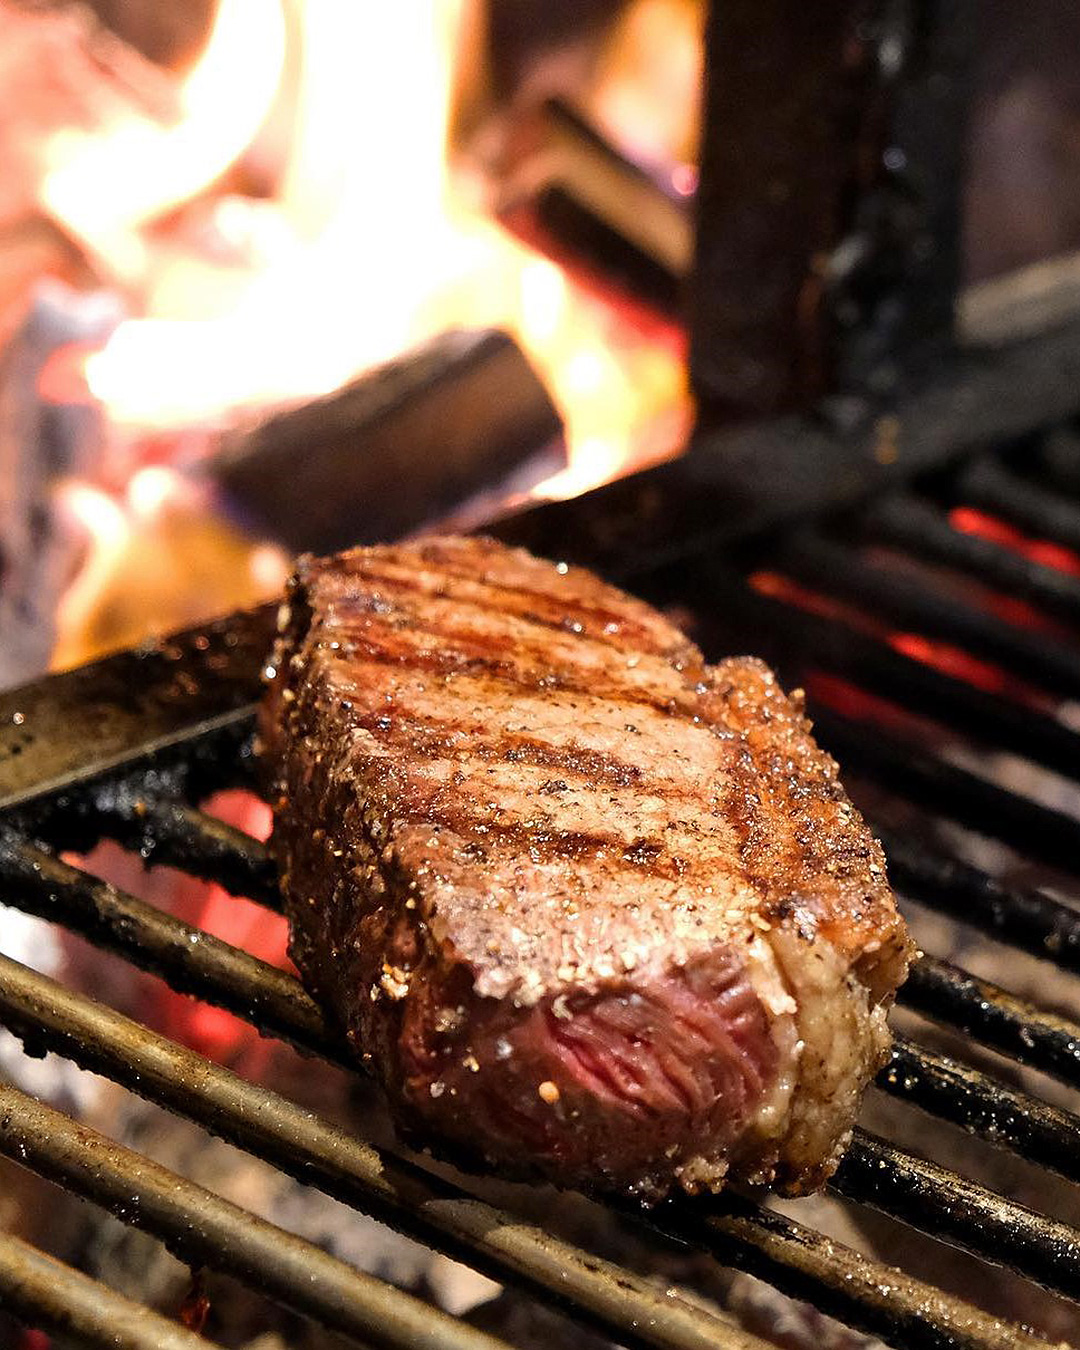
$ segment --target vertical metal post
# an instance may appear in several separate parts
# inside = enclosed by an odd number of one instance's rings
[[[960,274],[960,208],[967,127],[968,53],[975,32],[972,0],[715,0],[707,22],[705,104],[695,277],[690,297],[693,380],[705,417],[755,416],[814,405],[827,395],[850,396],[858,407],[889,400],[908,373],[929,365],[929,356],[951,341],[953,307]]]

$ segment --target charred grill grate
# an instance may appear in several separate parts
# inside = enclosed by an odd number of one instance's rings
[[[296,979],[61,860],[104,836],[272,908],[277,898],[264,846],[196,808],[218,787],[251,786],[250,717],[274,615],[263,610],[0,698],[0,896],[3,902],[52,921],[300,1049],[340,1062],[348,1057]],[[701,552],[641,587],[733,635],[747,634],[793,678],[834,675],[913,714],[934,716],[992,751],[1009,751],[1075,781],[1080,775],[1079,734],[1043,703],[988,690],[904,652],[882,635],[881,622],[949,641],[1059,699],[1080,693],[1080,581],[1061,570],[950,526],[949,506],[975,504],[1025,534],[1072,549],[1080,542],[1080,519],[1048,469],[1035,481],[989,458],[848,519],[789,535],[766,554]],[[284,1171],[511,1285],[517,1285],[630,1347],[762,1346],[695,1303],[512,1216],[408,1159],[381,1152],[278,1096],[7,958],[0,958],[0,1019],[34,1054],[52,1050],[188,1118]],[[190,1264],[228,1272],[336,1331],[383,1346],[491,1347],[502,1343],[343,1263],[82,1127],[10,1086],[0,1086],[0,1151],[156,1236]],[[1046,1342],[736,1196],[669,1201],[646,1214],[624,1205],[618,1217],[638,1233],[702,1250],[899,1347],[1045,1347]],[[1080,1231],[861,1130],[834,1180],[834,1189],[1080,1303]],[[1010,846],[1037,864],[1076,872],[1080,822],[903,737],[826,706],[813,707],[821,736],[849,770],[920,810]],[[1003,1149],[1080,1183],[1080,1117],[903,1036],[878,1087]],[[893,826],[882,831],[899,892],[1071,973],[1080,973],[1080,913],[1038,889],[1005,885],[948,849]],[[930,956],[918,961],[901,1001],[927,1018],[1070,1086],[1080,1088],[1080,1026]],[[9,1239],[0,1237],[0,1305],[86,1345],[189,1346],[206,1342]],[[1055,615],[1052,638],[914,575],[880,551],[884,544],[907,559],[978,579]],[[764,556],[788,589],[751,585]]]

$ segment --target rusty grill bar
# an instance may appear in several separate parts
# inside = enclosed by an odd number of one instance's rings
[[[197,809],[220,786],[252,786],[249,724],[272,615],[262,611],[0,697],[0,882],[3,902],[66,926],[183,991],[237,1014],[263,1032],[340,1064],[350,1057],[295,978],[60,860],[60,849],[85,850],[101,836],[273,908],[279,904],[265,846]],[[764,1344],[690,1301],[498,1209],[412,1160],[379,1151],[296,1106],[9,959],[0,959],[0,1018],[35,1054],[53,1050],[188,1118],[290,1174],[631,1346],[752,1348]],[[970,542],[947,523],[945,504],[963,502],[973,473],[964,468],[853,522],[839,517],[764,550],[694,552],[677,569],[656,569],[639,589],[692,607],[705,626],[720,613],[729,631],[750,632],[791,677],[831,671],[913,713],[932,713],[992,749],[1009,749],[1074,780],[1080,776],[1077,733],[1050,714],[972,686],[899,652],[841,612],[825,617],[748,585],[760,557],[801,584],[879,615],[923,616],[918,586],[863,551],[883,516],[920,522],[902,551],[967,572]],[[0,1151],[151,1231],[186,1259],[238,1274],[327,1326],[380,1345],[480,1347],[499,1343],[175,1178],[8,1087],[0,1091]],[[617,1203],[620,1220],[636,1232],[692,1245],[899,1347],[1045,1347],[1044,1341],[735,1195],[669,1201],[648,1212]],[[861,1130],[834,1180],[834,1190],[1080,1302],[1080,1231]],[[924,811],[965,825],[1076,875],[1080,823],[1054,810],[826,707],[813,710],[822,739],[853,769]],[[1080,1183],[1080,1117],[903,1036],[877,1087],[988,1142]],[[898,891],[1066,971],[1080,972],[1080,914],[1040,891],[1006,885],[946,850],[893,828],[881,830]],[[1080,1026],[929,955],[918,960],[900,1001],[924,1016],[1073,1087],[1080,1086]],[[94,1346],[113,1315],[132,1346],[156,1344],[158,1321],[72,1273],[45,1281],[46,1260],[6,1243],[0,1250],[0,1304]],[[1017,506],[1017,525],[1068,547],[1071,515],[1051,487],[1041,484]],[[993,656],[1006,671],[1031,679],[1032,635],[995,617]],[[931,618],[957,642],[981,633],[974,604],[937,597]],[[999,589],[1033,600],[1027,560],[980,540],[1001,559],[988,574]],[[1043,663],[1041,688],[1059,695],[1080,690],[1066,675],[1080,652],[1062,641],[1060,664]],[[1001,477],[984,459],[974,480],[990,493]],[[1009,494],[983,500],[1009,519]],[[922,550],[930,519],[939,542]],[[200,1343],[179,1330],[175,1344]]]
[[[15,1238],[0,1233],[0,1280],[3,1286],[4,1306],[49,1332],[69,1336],[78,1343],[99,1350],[198,1350],[207,1342],[168,1319],[155,1314]]]

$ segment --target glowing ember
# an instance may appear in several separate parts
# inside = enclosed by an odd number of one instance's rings
[[[1032,538],[1010,524],[986,513],[964,506],[953,509],[949,515],[950,524],[958,531],[982,538],[1016,552],[1041,565],[1076,576],[1080,576],[1080,555],[1065,546],[1052,541]]]
[[[889,631],[879,620],[867,614],[855,605],[811,589],[784,575],[760,569],[748,577],[749,586],[760,593],[825,618],[841,620],[860,631],[884,638]]]
[[[975,657],[969,652],[953,644],[912,633],[894,633],[889,638],[889,643],[894,649],[943,673],[965,681],[974,687],[990,693],[1003,694],[1034,707],[1050,707],[1050,701],[1038,690],[1015,677],[998,665]]]
[[[841,677],[824,672],[813,672],[806,681],[806,691],[810,699],[835,710],[850,718],[875,724],[895,732],[910,733],[922,720],[902,707]]]
[[[758,592],[810,613],[839,622],[877,639],[910,658],[989,693],[1001,694],[1032,707],[1048,711],[1053,702],[1041,691],[992,662],[980,659],[954,644],[920,634],[892,630],[880,618],[842,600],[820,593],[778,573],[758,570],[748,578],[750,586]],[[866,694],[845,680],[816,671],[808,680],[808,685],[826,690],[830,704],[854,716],[870,717],[868,710],[886,702],[875,695]],[[893,709],[888,720],[895,720],[901,714]]]

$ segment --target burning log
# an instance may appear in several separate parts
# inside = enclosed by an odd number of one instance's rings
[[[208,470],[241,520],[294,550],[334,551],[352,544],[389,540],[452,515],[459,526],[483,517],[482,503],[523,491],[565,465],[561,420],[542,384],[515,343],[504,333],[453,331],[405,358],[360,378],[326,398],[277,415],[249,431],[228,438]]]
[[[498,214],[507,227],[572,270],[622,290],[665,316],[676,317],[692,253],[692,227],[687,200],[623,155],[577,112],[560,100],[552,99],[519,121],[508,136],[499,191]]]

